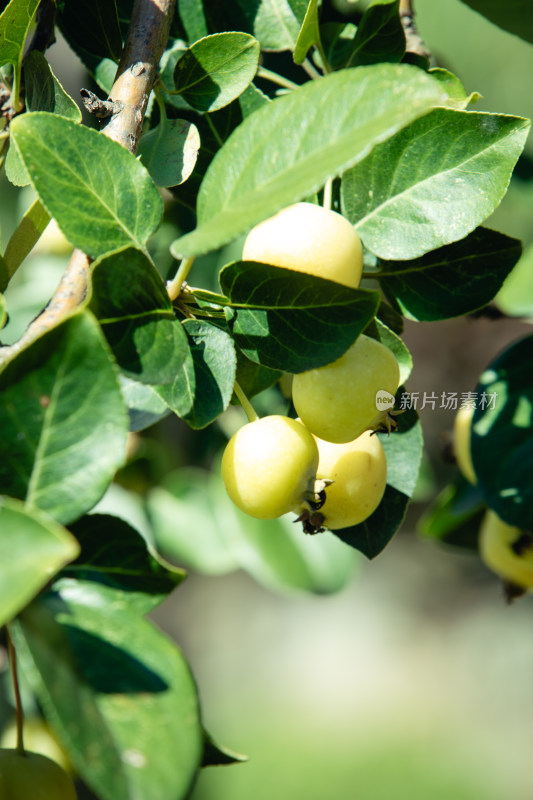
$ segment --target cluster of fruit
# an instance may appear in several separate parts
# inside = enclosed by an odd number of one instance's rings
[[[361,523],[375,511],[385,492],[387,468],[384,450],[374,431],[391,422],[387,411],[377,411],[376,398],[379,391],[394,396],[400,381],[399,366],[392,352],[377,340],[361,334],[342,357],[328,365],[295,375],[292,384],[292,397],[298,420],[276,414],[252,421],[237,431],[226,447],[222,462],[222,475],[228,494],[238,507],[253,517],[270,520],[292,511],[302,520],[305,532],[314,533],[326,528],[337,530]],[[363,262],[361,243],[355,230],[341,214],[310,203],[299,203],[289,207],[254,228],[246,238],[242,259],[309,273],[356,289],[360,283]]]
[[[508,524],[491,509],[486,509],[479,531],[479,553],[483,562],[504,581],[509,599],[516,595],[533,589],[533,537],[530,533]],[[458,467],[465,478],[473,485],[478,484],[471,453],[471,436],[474,407],[463,407],[458,412],[455,419],[453,440],[454,452]]]

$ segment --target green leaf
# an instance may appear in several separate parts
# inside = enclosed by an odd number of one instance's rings
[[[190,359],[185,360],[171,385],[156,387],[157,392],[175,413],[187,421],[190,426],[196,429],[205,427],[215,420],[228,406],[232,395],[236,369],[236,356],[232,339],[226,332],[212,323],[195,320],[185,320],[184,327],[189,339]]]
[[[193,42],[205,36],[209,33],[205,17],[202,0],[177,0],[177,11],[186,33],[188,41]]]
[[[293,50],[307,6],[307,0],[235,0],[235,2],[222,4],[217,0],[204,0],[203,4],[210,29],[214,31],[241,30],[252,34],[259,40],[262,50],[280,51],[287,50]]]
[[[320,25],[320,35],[325,55],[329,66],[334,70],[341,69],[345,67],[353,49],[353,42],[357,29],[353,23],[327,22]]]
[[[204,730],[204,750],[202,762],[202,767],[223,765],[246,762],[248,757],[216,743],[207,731]]]
[[[398,429],[389,436],[379,434],[387,460],[387,484],[384,496],[376,511],[365,521],[355,526],[334,531],[335,535],[351,546],[361,551],[367,558],[371,559],[378,555],[390,541],[402,523],[411,497],[415,489],[422,456],[423,446],[422,430],[416,411],[409,409],[397,417]],[[401,386],[396,396],[396,407],[399,407],[398,399],[405,391]]]
[[[482,14],[499,27],[516,35],[533,44],[533,7],[528,0],[507,0],[502,4],[500,0],[462,0],[476,11]]]
[[[20,265],[33,248],[50,221],[50,216],[40,201],[36,199],[25,213],[22,219],[13,233],[8,243],[4,254],[3,265],[5,269],[0,277],[0,292],[5,289],[9,281]]]
[[[62,571],[62,576],[84,582],[91,581],[103,586],[107,586],[118,592],[130,610],[140,615],[146,614],[162,602],[167,596],[185,577],[185,573],[167,563],[150,548],[139,533],[122,519],[107,515],[95,514],[84,516],[69,528],[82,547],[78,558]]]
[[[454,74],[448,70],[441,68],[434,68],[429,70],[429,74],[441,83],[448,95],[448,105],[461,109],[465,108],[470,104],[477,102],[481,97],[480,93],[474,92],[468,95],[460,79]]]
[[[168,187],[178,185],[187,180],[194,168],[200,147],[200,139],[197,127],[186,120],[170,119],[165,117],[160,123],[141,138],[138,150],[138,154],[156,184],[162,187]]]
[[[26,609],[14,631],[17,651],[23,670],[50,723],[59,736],[78,773],[102,800],[171,800],[186,796],[202,757],[203,745],[196,688],[188,667],[179,649],[148,621],[129,610],[124,596],[96,583],[66,579],[57,581],[46,595]]]
[[[380,271],[376,274],[386,294],[398,301],[411,318],[419,320],[439,320],[470,313],[484,306],[496,295],[504,280],[521,256],[521,242],[498,232],[480,227],[464,239],[430,252],[413,261],[382,261]]]
[[[20,75],[20,70],[25,40],[39,2],[39,0],[11,0],[0,15],[0,66],[9,63],[13,64],[16,75]]]
[[[237,32],[227,32],[208,36],[194,43],[181,57],[177,63],[174,72],[174,81],[177,91],[195,109],[202,112],[211,112],[222,108],[237,98],[252,81],[257,70],[260,51],[259,43],[250,35]]]
[[[328,364],[340,357],[354,341],[374,316],[379,304],[379,294],[368,290],[352,289],[340,284],[310,275],[269,265],[252,262],[234,262],[223,269],[220,275],[221,289],[231,300],[232,308],[229,312],[231,329],[237,345],[250,360],[271,368],[291,372],[300,372]]]
[[[133,154],[101,133],[56,115],[42,112],[17,116],[11,124],[11,136],[43,204],[72,244],[94,258],[127,245],[143,249],[148,238],[159,224],[162,212],[162,202],[158,192],[146,170]]]
[[[473,486],[465,479],[461,477],[456,482],[445,487],[419,521],[418,529],[423,535],[443,541],[448,544],[475,551],[478,549],[478,532],[481,516],[486,507],[479,486]]]
[[[346,66],[352,67],[387,62],[395,63],[400,62],[405,52],[406,45],[404,32],[399,13],[399,0],[375,0],[366,10],[358,26],[354,40],[352,52],[347,62]]]
[[[250,398],[266,389],[274,384],[282,377],[283,373],[279,370],[274,370],[251,361],[244,355],[240,349],[237,349],[237,365],[236,380],[246,396]]]
[[[2,396],[0,407],[0,485],[4,492],[25,500],[30,507],[40,508],[62,523],[69,523],[91,508],[101,497],[116,471],[124,461],[127,427],[127,420],[114,366],[98,324],[90,312],[81,312],[45,334],[16,356],[0,373],[0,392]]]
[[[0,496],[0,627],[11,621],[33,598],[63,566],[79,554],[79,546],[75,539],[63,528],[45,515],[35,510],[29,509],[17,500]]]
[[[120,382],[122,395],[129,415],[129,431],[134,432],[144,430],[170,414],[171,412],[167,405],[152,387],[121,376]]]
[[[4,296],[0,293],[0,330],[4,327],[8,319],[7,308]],[[4,282],[4,275],[7,273],[3,264],[3,259],[0,259],[0,282]]]
[[[529,335],[513,344],[492,362],[481,376],[476,391],[478,403],[473,417],[471,448],[474,468],[487,504],[508,524],[532,531],[533,525],[533,336]]]
[[[82,56],[86,53],[102,57],[107,57],[116,61],[120,59],[122,48],[122,40],[115,0],[58,0],[57,5],[58,22],[64,36],[75,51],[79,52]]]
[[[167,475],[161,486],[156,487],[149,492],[146,501],[146,510],[152,529],[154,544],[158,552],[171,562],[207,575],[220,575],[239,569],[239,562],[231,552],[225,526],[218,518],[218,509],[216,500],[211,491],[212,478],[209,473],[203,470],[183,469]]]
[[[343,212],[355,226],[366,247],[381,258],[395,260],[416,258],[438,247],[463,238],[489,216],[499,204],[507,189],[512,171],[526,139],[530,122],[523,118],[442,108],[433,111],[373,150],[371,154],[343,176],[342,191]]]
[[[291,93],[278,98],[249,116],[233,133],[213,160],[203,180],[198,198],[198,228],[174,242],[171,248],[174,255],[193,256],[219,247],[284,207],[317,191],[328,178],[339,175],[368,154],[373,146],[386,139],[444,98],[438,84],[418,69],[405,65],[378,65],[372,67],[342,71],[308,83]],[[283,131],[283,148],[279,146],[279,133]]]
[[[533,246],[530,245],[505,281],[496,298],[497,306],[506,314],[512,316],[518,316],[533,317],[533,283],[531,279],[533,268]]]
[[[413,363],[411,355],[407,347],[401,338],[393,331],[377,318],[376,318],[365,331],[366,335],[372,336],[389,348],[394,355],[400,367],[400,383],[403,384],[408,378],[411,373],[413,367]]]
[[[310,48],[320,42],[320,36],[318,12],[318,0],[310,0],[296,43],[293,54],[293,59],[296,64],[302,64],[305,59]]]
[[[81,111],[73,99],[67,94],[54,74],[46,59],[39,51],[33,50],[26,55],[24,62],[25,92],[26,111],[44,111],[58,114],[79,123],[82,118]]]
[[[175,317],[172,305],[163,281],[150,259],[142,252],[133,248],[128,248],[103,258],[96,263],[93,275],[90,308],[99,320],[109,344],[122,371],[129,377],[145,383],[172,383],[187,356],[188,350],[187,338],[180,323]]]
[[[8,179],[14,186],[21,187],[29,185],[31,183],[31,179],[22,159],[14,144],[10,141],[9,146],[5,160],[5,172]]]

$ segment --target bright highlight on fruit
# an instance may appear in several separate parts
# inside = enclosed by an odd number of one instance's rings
[[[316,443],[309,431],[298,421],[279,415],[271,415],[246,424],[231,438],[224,452],[222,463],[222,477],[230,498],[241,510],[254,517],[262,519],[273,519],[298,509],[305,494],[313,489],[318,463],[318,452]]]
[[[67,774],[58,764],[42,755],[26,751],[22,753],[15,749],[0,749],[0,775],[2,780],[5,800],[76,800],[76,794],[73,782]]]
[[[337,444],[318,439],[319,463],[316,478],[333,481],[325,490],[326,500],[319,512],[323,517],[323,525],[332,530],[340,529],[359,524],[365,520],[376,510],[385,492],[387,477],[387,467],[385,453],[378,437],[366,431],[354,441],[343,444]]]
[[[471,452],[471,435],[472,421],[474,413],[474,407],[463,406],[458,411],[454,420],[453,439],[453,450],[458,467],[463,476],[474,486],[477,482],[477,478],[474,469]]]
[[[290,206],[253,228],[245,241],[243,252],[243,260],[260,262],[311,274],[355,288],[359,285],[363,266],[362,246],[358,235],[346,218],[334,211],[309,203],[302,202]]]
[[[486,513],[481,524],[479,534],[479,550],[481,559],[489,568],[503,579],[525,590],[533,589],[533,536],[505,523],[495,512],[489,509]]]
[[[376,396],[380,390],[395,395],[400,381],[400,370],[394,355],[387,347],[376,340],[361,334],[343,356],[331,364],[295,375],[293,382],[293,403],[300,419],[313,434],[321,439],[336,443],[347,443],[357,438],[367,429],[378,428],[387,415],[387,411],[377,411]]]

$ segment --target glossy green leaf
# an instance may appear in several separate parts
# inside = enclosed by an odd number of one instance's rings
[[[57,581],[46,595],[26,609],[15,629],[15,644],[24,672],[49,721],[58,734],[78,773],[102,800],[173,800],[187,795],[202,756],[203,744],[195,683],[179,649],[146,619],[128,610],[127,598],[119,592],[93,582],[63,578]]]
[[[39,2],[39,0],[11,0],[0,15],[0,65],[8,63],[13,64],[16,72],[20,72],[20,68],[25,40]]]
[[[19,153],[14,144],[10,142],[6,157],[4,166],[6,176],[13,185],[19,187],[27,186],[32,182],[29,174]]]
[[[320,36],[327,61],[332,70],[341,69],[345,67],[352,52],[353,44],[357,29],[353,23],[327,22],[320,25]]]
[[[379,294],[368,290],[354,289],[313,276],[269,265],[252,262],[234,262],[223,269],[220,276],[222,290],[231,300],[232,308],[228,310],[231,329],[237,345],[250,360],[271,368],[291,372],[299,372],[322,366],[340,357],[373,318],[379,304]]]
[[[196,429],[205,427],[215,420],[228,406],[232,395],[236,369],[236,356],[232,339],[224,330],[210,323],[197,320],[188,320],[183,324],[189,340],[190,358],[185,359],[172,384],[165,386],[157,386],[157,391],[171,409]]]
[[[187,180],[195,166],[200,146],[200,139],[197,127],[189,122],[184,120],[164,118],[160,123],[141,138],[138,150],[138,154],[156,184],[162,187],[169,187],[178,185]]]
[[[380,257],[389,260],[402,260],[416,258],[438,247],[461,239],[477,227],[499,204],[506,191],[514,165],[522,149],[529,130],[529,121],[522,118],[439,107],[374,149],[371,154],[343,176],[342,187],[343,212],[355,226],[366,247]]]
[[[180,58],[174,70],[174,82],[176,89],[192,107],[201,112],[211,112],[222,108],[237,98],[252,81],[257,70],[260,48],[256,39],[245,33],[227,32],[208,36],[194,43]]]
[[[416,68],[405,65],[377,65],[356,70],[345,70],[306,84],[297,90],[276,99],[251,115],[236,129],[213,160],[203,180],[198,198],[198,228],[172,244],[172,254],[192,256],[215,249],[286,206],[308,196],[319,189],[329,177],[340,174],[367,155],[374,146],[389,137],[444,98],[438,83]],[[279,146],[280,131],[283,133],[283,148]]]
[[[366,10],[357,28],[352,50],[346,66],[350,67],[387,62],[397,63],[401,60],[405,52],[405,36],[399,14],[399,0],[375,0]]]
[[[71,119],[75,122],[81,122],[82,117],[80,109],[72,98],[67,94],[54,74],[46,59],[39,51],[33,50],[26,55],[24,62],[25,92],[26,111],[42,111],[51,112]]]
[[[171,412],[167,405],[151,386],[121,376],[120,382],[122,395],[129,415],[129,431],[134,432],[144,430],[170,414]]]
[[[203,0],[203,5],[209,25],[211,31],[219,31],[236,30],[245,31],[253,35],[260,42],[262,50],[280,51],[293,49],[307,8],[307,0],[236,0],[231,3],[222,4],[217,0]]]
[[[33,598],[63,566],[78,555],[79,551],[78,543],[66,530],[42,513],[26,507],[20,502],[11,498],[0,496],[0,627],[11,621]]]
[[[448,70],[441,68],[434,68],[428,71],[432,77],[440,82],[443,86],[448,95],[448,105],[461,109],[466,108],[469,104],[477,102],[481,96],[478,92],[473,92],[468,96],[465,89],[459,78],[454,74]]]
[[[381,262],[381,270],[376,274],[386,294],[399,302],[412,318],[419,320],[438,320],[470,313],[482,307],[492,300],[502,285],[504,280],[521,256],[521,241],[481,226],[461,241],[446,245],[411,261]]]
[[[162,212],[161,198],[147,171],[134,155],[117,143],[100,133],[54,114],[38,112],[15,117],[11,125],[11,136],[43,204],[72,244],[94,258],[127,245],[143,249],[148,238],[159,224]]]
[[[421,518],[418,525],[418,529],[423,535],[443,541],[448,544],[471,550],[477,551],[478,541],[478,530],[481,517],[486,507],[479,486],[473,486],[465,479],[461,477],[456,482],[445,487]]]
[[[406,513],[410,498],[415,490],[422,456],[423,446],[422,430],[416,411],[409,409],[396,418],[398,423],[398,430],[388,435],[379,434],[387,460],[387,484],[384,497],[375,512],[365,521],[356,526],[334,531],[335,535],[351,546],[362,552],[367,558],[372,559],[380,553],[392,538],[402,523]],[[396,408],[400,407],[398,400],[404,390],[401,386],[396,396]]]
[[[40,508],[62,523],[69,523],[91,508],[101,497],[116,471],[124,461],[127,430],[127,420],[114,365],[97,322],[89,312],[82,312],[43,335],[9,362],[0,374],[0,392],[3,400],[0,406],[0,484],[3,492],[25,500],[30,507]]]
[[[180,323],[175,317],[171,302],[162,279],[150,259],[142,252],[133,248],[128,248],[103,258],[97,262],[93,274],[90,307],[99,320],[109,344],[121,369],[126,376],[145,383],[172,383],[187,356],[188,348],[187,338]]]
[[[8,316],[7,312],[7,308],[4,296],[0,293],[0,331],[4,327],[7,322]],[[0,281],[4,281],[4,276],[7,272],[3,266],[3,261],[4,260],[0,259]]]
[[[473,417],[471,448],[474,468],[487,504],[507,523],[528,530],[533,529],[533,336],[530,335],[513,344],[492,362],[483,373],[476,388],[477,406]]]
[[[271,386],[277,382],[284,373],[279,370],[274,370],[252,361],[245,356],[240,349],[237,349],[237,368],[236,379],[244,394],[249,398]]]
[[[90,581],[110,587],[117,591],[127,604],[129,610],[142,615],[149,612],[163,601],[167,596],[185,577],[185,573],[166,562],[152,550],[138,532],[121,518],[100,514],[91,514],[84,517],[69,527],[81,546],[79,557],[63,570],[62,576],[85,582]]]
[[[58,0],[57,4],[58,20],[62,33],[74,50],[82,55],[88,53],[94,56],[108,57],[116,61],[120,58],[122,47],[122,39],[115,0],[62,0]]]
[[[310,0],[308,6],[296,43],[293,54],[293,59],[296,64],[302,64],[312,46],[320,42],[320,36],[318,10],[318,0]]]
[[[499,27],[516,35],[533,44],[533,7],[529,0],[508,0],[504,3],[499,0],[462,0],[476,11],[482,14]]]
[[[37,198],[25,213],[17,227],[11,236],[5,251],[3,262],[5,268],[0,275],[0,292],[5,289],[10,279],[33,248],[46,228],[50,220],[50,215]]]

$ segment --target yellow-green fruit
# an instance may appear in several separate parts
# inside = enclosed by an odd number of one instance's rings
[[[474,407],[463,406],[459,410],[456,415],[454,422],[453,439],[453,449],[457,464],[462,474],[471,484],[475,485],[477,480],[473,465],[471,450],[471,436],[472,420],[474,412]]]
[[[24,717],[24,744],[30,751],[44,755],[58,764],[67,771],[73,771],[70,762],[65,752],[42,717]],[[17,738],[16,721],[12,720],[2,732],[0,739],[0,748],[16,748]]]
[[[400,374],[398,363],[390,350],[378,341],[361,334],[343,356],[331,364],[295,375],[293,382],[293,402],[298,415],[306,427],[316,436],[327,441],[338,443],[351,442],[372,426],[383,416],[376,403],[377,392],[385,392],[393,396],[399,386]]]
[[[238,507],[251,516],[262,519],[273,519],[298,508],[306,491],[312,489],[318,463],[318,451],[315,441],[307,429],[300,422],[281,415],[271,415],[245,425],[231,438],[224,452],[222,462],[222,476],[229,496]]]
[[[28,752],[22,755],[19,751],[12,749],[0,749],[0,773],[4,782],[4,792],[6,800],[76,800],[76,794],[73,782],[66,772],[55,762],[39,754]]]
[[[256,261],[311,274],[355,288],[359,285],[363,266],[362,246],[358,235],[347,219],[338,213],[313,204],[301,202],[290,206],[258,225],[250,231],[244,245],[243,260]]]
[[[493,511],[489,509],[486,513],[481,524],[479,534],[479,550],[481,558],[488,567],[502,578],[524,589],[533,589],[533,537],[528,537],[519,528],[508,525]]]
[[[317,478],[334,481],[325,489],[326,501],[319,511],[324,517],[324,525],[328,528],[334,530],[358,524],[366,519],[375,511],[381,500],[385,491],[387,476],[387,467],[385,453],[378,437],[365,432],[353,442],[337,444],[318,439],[319,461]]]

